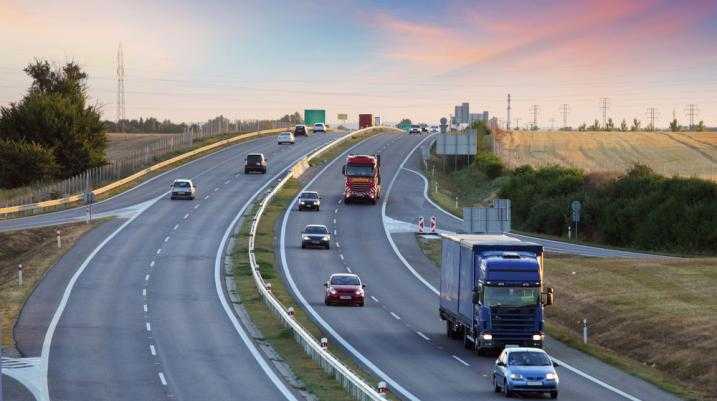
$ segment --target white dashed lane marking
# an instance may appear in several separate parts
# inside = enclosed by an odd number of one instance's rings
[[[198,204],[194,206],[194,209],[196,209],[201,205],[199,204]]]
[[[155,347],[151,344],[150,345],[150,349],[151,355],[156,356],[156,351]]]
[[[183,217],[183,219],[187,219],[189,216],[189,214],[185,214]]]
[[[162,249],[163,248],[159,248],[156,252],[157,256],[158,255],[161,253]]]
[[[158,373],[161,382],[163,386],[167,386],[167,382],[163,373],[161,372]]]
[[[169,241],[170,237],[168,236],[166,237],[165,237],[164,241],[165,243]]]
[[[149,322],[146,322],[146,331],[151,331],[151,326]]]
[[[148,312],[148,308],[147,304],[144,304],[143,307],[144,312],[146,313]]]
[[[374,296],[370,296],[371,299],[378,303],[379,303],[379,300]]]
[[[177,230],[179,226],[179,224],[176,224],[173,228],[173,230]]]
[[[348,265],[346,268],[349,273],[352,273],[352,271]]]
[[[150,276],[151,275],[147,274],[145,276],[145,281],[149,281]]]
[[[344,260],[344,258],[343,254],[340,254],[339,256],[341,260]]]
[[[142,291],[142,294],[145,298],[147,294],[147,291],[145,287]]]
[[[390,313],[395,319],[400,320],[401,320],[400,316],[399,316],[393,312],[390,312]]]
[[[207,195],[203,198],[206,200],[210,198],[209,197],[211,196]]]
[[[155,261],[151,261],[150,266],[150,267],[154,267],[155,263]]]
[[[470,364],[469,364],[457,356],[456,355],[452,355],[453,358],[459,362],[466,366],[470,366]]]
[[[430,338],[421,332],[419,331],[415,332],[421,337],[426,340],[429,341],[430,341]]]

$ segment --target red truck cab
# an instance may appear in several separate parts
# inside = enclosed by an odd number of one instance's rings
[[[344,202],[349,203],[355,200],[369,201],[372,204],[376,204],[380,198],[381,188],[380,155],[376,154],[374,155],[349,155],[342,171],[345,177]]]

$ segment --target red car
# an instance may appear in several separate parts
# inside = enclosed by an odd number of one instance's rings
[[[324,284],[325,288],[325,305],[345,304],[363,307],[365,298],[365,285],[362,284],[360,278],[355,274],[341,273],[331,274],[331,278]]]

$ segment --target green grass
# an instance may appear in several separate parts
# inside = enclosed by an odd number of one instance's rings
[[[717,370],[717,340],[713,335],[717,330],[717,321],[711,316],[717,316],[717,301],[714,290],[717,285],[717,259],[645,260],[603,259],[563,256],[546,257],[546,284],[556,289],[556,304],[546,308],[546,330],[552,337],[620,369],[654,384],[665,390],[691,400],[717,400],[717,385],[714,380]],[[418,238],[419,245],[428,258],[440,266],[441,242]],[[589,323],[589,344],[582,343],[581,322],[586,317]]]
[[[379,129],[374,129],[362,134],[357,135],[345,140],[340,144],[329,149],[320,155],[310,160],[309,163],[310,167],[320,166],[335,159],[339,155],[348,148],[365,139],[382,133],[383,131]]]
[[[352,398],[332,376],[327,375],[321,367],[306,354],[301,346],[295,341],[291,332],[281,324],[278,318],[263,304],[255,286],[247,256],[249,232],[251,219],[245,219],[232,252],[235,280],[242,304],[265,338],[287,363],[309,392],[321,400],[331,401],[351,400]],[[266,282],[271,283],[273,295],[285,306],[293,306],[295,310],[295,319],[315,338],[330,337],[313,322],[301,306],[296,304],[294,299],[277,270],[276,242],[278,223],[291,202],[301,189],[301,182],[297,179],[290,179],[268,205],[259,223],[255,240],[255,256],[262,276]],[[374,385],[379,382],[378,378],[362,370],[337,344],[330,345],[332,354],[367,383]],[[349,139],[336,146],[332,151],[335,157],[359,141],[376,134],[372,131],[355,138]]]

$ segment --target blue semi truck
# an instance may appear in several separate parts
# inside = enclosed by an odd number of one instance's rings
[[[544,288],[543,275],[543,245],[521,241],[504,235],[443,235],[440,293],[440,317],[446,321],[446,332],[450,338],[463,340],[465,347],[482,353],[487,350],[499,349],[509,345],[537,347],[542,348],[544,336],[543,307],[553,303],[554,292],[552,288]]]

